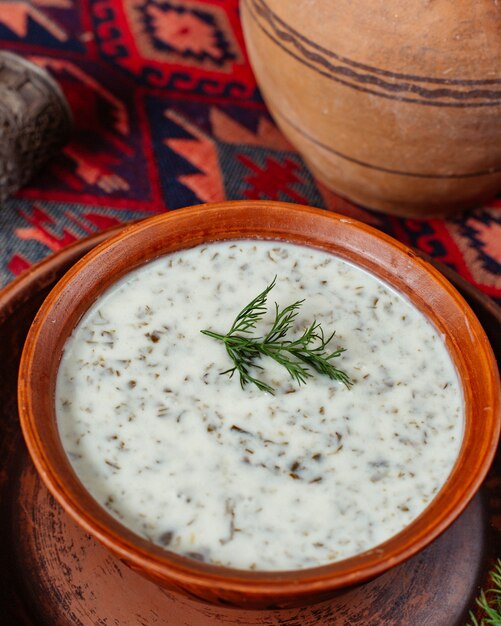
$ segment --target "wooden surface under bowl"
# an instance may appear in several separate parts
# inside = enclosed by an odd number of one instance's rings
[[[351,592],[343,598],[304,609],[294,609],[277,613],[248,611],[235,622],[233,610],[221,608],[209,615],[205,606],[174,595],[150,583],[121,563],[73,522],[47,491],[30,460],[20,432],[16,404],[16,386],[17,368],[26,333],[38,308],[49,290],[65,271],[85,253],[113,233],[98,234],[75,244],[47,259],[0,292],[0,384],[2,400],[0,404],[0,547],[3,557],[0,563],[0,623],[9,626],[92,626],[108,624],[132,625],[215,626],[219,624],[312,626],[316,624],[379,626],[383,624],[445,626],[464,624],[468,609],[481,586],[486,584],[488,568],[501,553],[501,502],[497,494],[501,480],[501,457],[497,457],[483,488],[460,518],[432,545],[402,565]],[[462,293],[474,310],[488,334],[499,361],[501,357],[501,309],[444,265],[440,268]]]
[[[43,305],[28,336],[20,370],[20,414],[23,431],[36,466],[48,488],[75,521],[131,567],[170,590],[180,591],[189,597],[240,608],[283,608],[313,604],[330,597],[334,592],[371,579],[415,554],[446,529],[465,507],[478,488],[493,457],[499,431],[499,381],[491,350],[484,332],[465,303],[444,279],[407,248],[369,227],[323,211],[278,203],[240,202],[201,206],[147,220],[129,229],[92,253],[68,272]],[[292,572],[249,572],[210,565],[167,552],[136,535],[124,527],[94,501],[73,472],[59,440],[53,402],[55,380],[60,356],[67,336],[90,305],[106,288],[132,269],[159,255],[213,241],[237,238],[265,238],[290,241],[324,249],[362,266],[388,282],[411,299],[442,333],[462,381],[465,400],[465,434],[458,460],[445,486],[422,514],[402,531],[375,549],[327,566]]]

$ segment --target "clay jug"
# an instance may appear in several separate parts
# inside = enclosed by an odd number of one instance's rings
[[[336,192],[365,206],[402,216],[423,217],[446,215],[492,198],[501,187],[501,0],[293,0],[241,0],[241,14],[248,52],[261,92],[277,124],[301,154],[314,174]]]

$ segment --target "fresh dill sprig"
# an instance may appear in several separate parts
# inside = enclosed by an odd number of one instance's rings
[[[311,369],[332,379],[340,381],[348,388],[353,384],[350,377],[332,364],[331,360],[338,357],[346,350],[342,348],[329,352],[327,348],[334,336],[335,332],[326,337],[320,323],[313,321],[298,339],[290,340],[285,337],[292,327],[304,300],[297,301],[282,309],[275,303],[275,318],[269,332],[263,337],[250,337],[265,314],[268,294],[276,284],[276,275],[271,283],[239,312],[228,332],[224,335],[210,330],[201,330],[203,334],[223,342],[227,352],[235,366],[221,373],[232,377],[235,372],[239,373],[242,389],[248,383],[254,384],[261,390],[273,394],[274,390],[270,385],[250,374],[250,367],[264,369],[255,362],[263,356],[270,357],[285,368],[293,379],[300,385],[313,376]]]
[[[490,578],[494,586],[486,591],[482,590],[479,597],[476,599],[476,603],[486,616],[481,617],[480,623],[475,616],[470,610],[471,626],[501,626],[501,559],[498,559],[494,569],[490,573]]]

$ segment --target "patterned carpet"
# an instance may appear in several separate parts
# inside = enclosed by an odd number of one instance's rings
[[[301,159],[273,124],[260,97],[247,60],[239,21],[238,0],[0,0],[0,47],[16,52],[47,68],[60,83],[73,109],[76,125],[73,138],[61,155],[0,210],[0,286],[35,262],[83,236],[110,225],[193,204],[224,199],[259,198],[304,203],[336,211],[361,219],[448,264],[474,285],[501,302],[501,199],[451,220],[409,221],[370,212],[341,199],[314,181]]]

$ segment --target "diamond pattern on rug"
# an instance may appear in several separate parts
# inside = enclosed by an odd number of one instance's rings
[[[243,52],[243,39],[239,23],[237,0],[229,0],[221,5],[205,0],[121,0],[91,0],[90,4],[98,46],[102,55],[142,83],[151,87],[163,87],[181,92],[192,92],[209,96],[214,95],[259,99],[254,79]]]
[[[447,264],[486,293],[501,300],[501,260],[498,253],[501,230],[501,199],[451,220],[409,220],[388,216],[354,205],[313,179],[305,164],[272,121],[260,97],[246,54],[239,19],[239,0],[7,0],[0,0],[0,41],[3,47],[32,59],[52,73],[68,97],[76,122],[72,140],[57,158],[0,210],[0,285],[36,261],[79,237],[110,225],[201,202],[248,198],[276,199],[322,207],[368,223]]]
[[[145,57],[170,62],[181,62],[200,66],[213,67],[220,70],[231,71],[234,60],[242,62],[242,54],[223,9],[198,2],[178,3],[165,0],[161,2],[154,0],[127,0],[126,5],[130,23],[139,31],[136,39]]]

